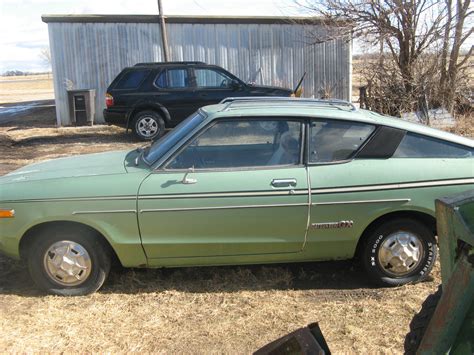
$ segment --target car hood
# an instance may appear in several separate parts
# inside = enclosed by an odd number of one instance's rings
[[[252,95],[254,95],[259,96],[257,95],[266,96],[285,96],[285,97],[289,96],[294,92],[291,90],[286,88],[270,86],[263,86],[255,85],[251,84],[253,85],[249,85],[250,91]]]
[[[14,171],[4,176],[0,177],[0,183],[21,182],[50,179],[59,179],[75,177],[106,175],[126,173],[124,165],[124,159],[129,151],[117,151],[111,152],[82,155],[64,158],[55,159],[32,164]]]

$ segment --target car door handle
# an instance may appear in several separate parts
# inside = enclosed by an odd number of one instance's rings
[[[286,179],[273,179],[271,183],[272,186],[275,187],[295,187],[297,184],[297,180],[293,178],[288,178]]]

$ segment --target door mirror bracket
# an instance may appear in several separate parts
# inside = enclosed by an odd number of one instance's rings
[[[185,174],[181,182],[184,184],[193,184],[197,183],[197,179],[191,178],[188,177],[189,174],[195,172],[194,166],[190,167],[188,170]]]

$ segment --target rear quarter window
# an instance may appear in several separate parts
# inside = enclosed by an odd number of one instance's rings
[[[151,71],[147,69],[143,69],[141,70],[132,70],[127,72],[122,76],[118,82],[115,87],[117,89],[134,89],[138,88],[143,81],[148,75]]]
[[[318,119],[311,122],[310,131],[310,146],[309,163],[325,163],[348,160],[361,146],[365,142],[375,129],[375,126],[363,123],[344,121]]]
[[[474,148],[464,146],[434,138],[412,133],[407,133],[392,157],[397,158],[469,158],[473,157]]]

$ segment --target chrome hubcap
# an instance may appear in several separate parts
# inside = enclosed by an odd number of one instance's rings
[[[76,286],[86,281],[90,274],[92,265],[91,259],[86,249],[79,244],[71,241],[59,241],[50,246],[50,247],[46,252],[44,258],[44,263],[45,269],[49,277],[59,284],[67,286]]]
[[[391,234],[384,240],[378,252],[378,258],[381,265],[386,273],[398,277],[405,276],[411,272],[420,264],[423,253],[423,244],[417,235],[409,232],[400,231]]]
[[[142,117],[137,123],[137,129],[140,134],[145,137],[153,137],[158,131],[158,123],[151,117]]]

